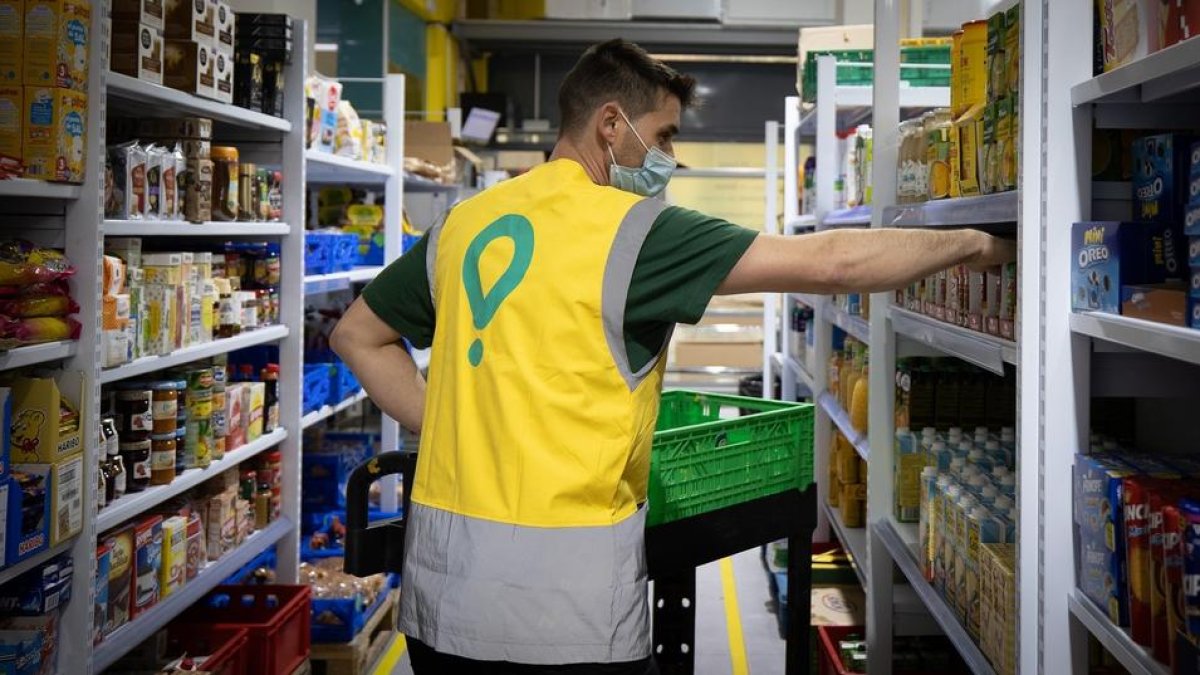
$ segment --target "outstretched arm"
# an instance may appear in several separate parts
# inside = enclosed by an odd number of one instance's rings
[[[414,362],[400,341],[401,336],[374,313],[361,296],[350,307],[335,327],[330,338],[331,347],[353,371],[374,403],[404,427],[414,432],[420,432],[424,413],[425,395],[425,382]]]
[[[800,236],[759,235],[718,289],[718,295],[758,292],[805,292],[822,294],[887,291],[899,288],[954,265],[966,264],[980,270],[1016,260],[1016,243],[973,230],[934,231],[930,230],[877,229],[873,230],[838,230]]]

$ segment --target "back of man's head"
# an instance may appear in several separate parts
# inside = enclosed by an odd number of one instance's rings
[[[660,106],[664,94],[677,97],[684,109],[693,103],[696,80],[690,76],[682,74],[651,56],[639,46],[623,39],[618,38],[589,47],[565,78],[559,90],[558,100],[561,117],[560,133],[566,135],[579,131],[591,117],[596,108],[609,101],[616,101],[632,120]]]

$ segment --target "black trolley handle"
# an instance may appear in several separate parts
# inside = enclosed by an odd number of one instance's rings
[[[401,573],[403,563],[405,524],[405,517],[410,506],[409,496],[416,464],[416,453],[397,452],[381,453],[355,468],[348,478],[346,494],[347,506],[344,569],[347,573],[362,577],[385,572]],[[382,477],[401,473],[404,484],[404,499],[403,510],[400,516],[370,523],[368,516],[370,486]]]

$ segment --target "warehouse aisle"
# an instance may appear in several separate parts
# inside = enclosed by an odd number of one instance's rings
[[[722,561],[699,568],[697,575],[696,675],[783,675],[785,644],[779,637],[775,616],[772,612],[770,596],[758,549],[741,553],[729,559],[730,579],[723,579]],[[412,675],[406,652],[390,670],[390,675]],[[726,585],[731,583],[735,593],[727,594]],[[383,668],[376,671],[376,675],[386,675],[388,671]],[[730,621],[730,614],[736,605],[735,620]],[[736,596],[736,604],[727,602],[731,595]],[[382,666],[391,665],[386,657]],[[732,642],[729,628],[734,626]]]

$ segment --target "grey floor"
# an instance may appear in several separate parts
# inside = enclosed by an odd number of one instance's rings
[[[748,670],[752,675],[783,675],[785,644],[779,637],[775,616],[770,610],[770,596],[758,549],[737,554],[733,559],[735,586],[743,634]],[[696,675],[732,675],[732,669],[724,597],[719,562],[697,569]],[[413,675],[405,655],[392,675]]]

